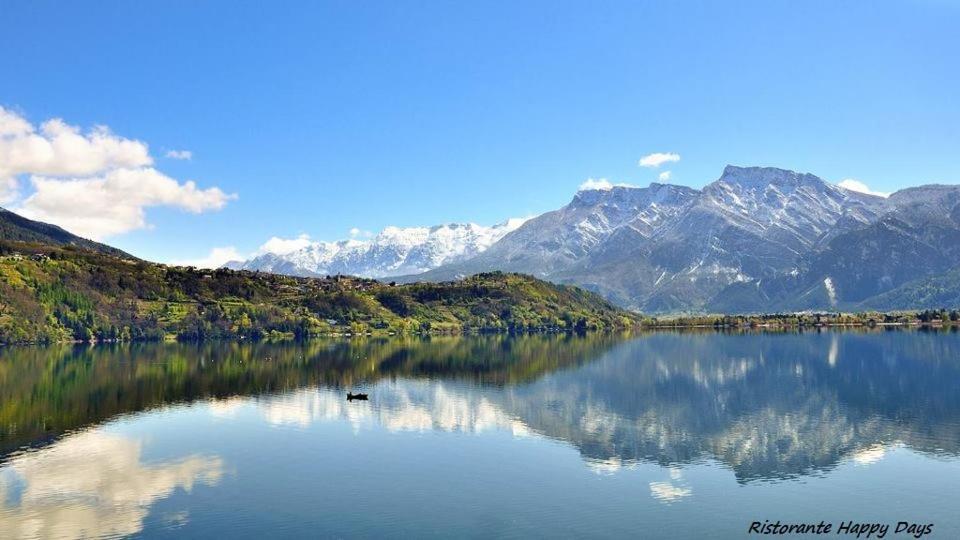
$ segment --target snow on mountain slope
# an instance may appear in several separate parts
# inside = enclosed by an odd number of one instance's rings
[[[887,198],[846,189],[811,175],[775,168],[727,166],[720,177],[700,190],[656,183],[644,188],[606,184],[602,189],[581,190],[566,207],[533,218],[480,255],[464,262],[449,264],[415,277],[428,280],[449,279],[481,271],[496,270],[527,272],[544,279],[586,287],[623,306],[653,312],[694,311],[719,308],[728,311],[761,311],[801,305],[829,309],[835,303],[856,301],[902,283],[904,272],[922,266],[924,273],[940,271],[942,266],[960,258],[960,237],[954,239],[955,224],[960,222],[960,202],[951,186],[927,186],[896,193]],[[906,265],[906,259],[935,251],[938,264]],[[910,223],[909,231],[895,223]]]
[[[846,190],[812,175],[774,168],[726,166],[720,178],[704,187],[696,201],[673,226],[662,235],[651,251],[650,260],[666,274],[642,301],[658,296],[691,298],[691,293],[706,299],[731,284],[796,272],[803,256],[827,240],[844,231],[863,226],[874,220],[887,205],[883,198]]]
[[[792,248],[811,247],[845,216],[863,223],[871,221],[884,206],[884,198],[847,190],[812,175],[768,167],[745,167],[727,166],[719,179],[704,188],[700,204],[722,214],[732,224],[757,234],[779,238]]]
[[[561,283],[570,283],[588,288],[625,307],[651,312],[705,311],[730,312],[839,308],[862,304],[913,279],[942,274],[960,265],[960,186],[924,186],[902,190],[885,198],[843,188],[814,176],[776,168],[727,166],[719,178],[700,189],[657,183],[642,188],[596,181],[586,183],[567,205],[528,220],[518,220],[488,228],[470,224],[406,229],[388,228],[369,241],[314,242],[298,250],[268,253],[234,267],[303,275],[343,273],[392,278],[400,281],[453,279],[483,271],[516,271]]]
[[[665,227],[693,201],[698,191],[688,187],[655,183],[645,188],[626,186],[613,186],[603,189],[580,190],[570,203],[561,209],[543,214],[529,220],[478,257],[467,262],[466,266],[480,268],[503,268],[533,274],[539,276],[548,276],[565,269],[600,249],[621,231],[628,231],[639,238],[648,239]]]
[[[404,228],[388,227],[369,240],[344,240],[333,242],[312,241],[304,247],[290,251],[266,252],[248,260],[227,263],[226,267],[305,276],[345,274],[377,278],[399,275],[418,274],[445,264],[465,260],[482,252],[506,234],[520,226],[526,220],[517,218],[491,227],[480,226],[473,223]]]

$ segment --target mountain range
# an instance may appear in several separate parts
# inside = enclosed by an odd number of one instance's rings
[[[359,249],[363,256],[338,257],[336,263],[300,263],[306,253],[270,255],[244,263],[241,267],[299,274],[334,272],[382,277],[395,276],[398,281],[442,281],[491,270],[527,273],[551,281],[578,285],[597,292],[621,306],[651,313],[694,312],[767,312],[780,310],[898,308],[934,307],[915,304],[959,298],[960,284],[948,273],[960,265],[960,186],[928,185],[901,190],[885,198],[849,190],[812,175],[777,168],[727,166],[719,178],[700,189],[657,183],[645,187],[613,186],[580,190],[568,205],[528,220],[515,227],[499,226],[498,233],[482,236],[486,241],[455,247],[462,237],[448,234],[442,251],[425,241],[419,243],[384,234]],[[387,253],[383,260],[404,262],[368,263]],[[423,253],[452,253],[456,256],[427,256]],[[315,251],[326,253],[333,251],[324,245]],[[475,226],[441,226],[437,230]]]
[[[885,197],[851,191],[812,175],[774,168],[727,166],[719,178],[700,189],[655,182],[647,187],[603,184],[579,191],[565,207],[528,219],[512,219],[491,228],[469,223],[407,228],[388,227],[369,240],[310,242],[305,247],[228,263],[229,268],[311,277],[340,274],[408,282],[452,280],[483,272],[500,271],[523,273],[560,284],[574,284],[598,293],[619,306],[652,314],[689,312],[738,313],[814,310],[912,309],[960,306],[960,186],[928,185],[904,189]],[[130,260],[136,259],[123,251],[73,235],[66,230],[0,209],[0,239],[84,249]]]
[[[524,219],[511,219],[489,228],[471,223],[461,224],[456,223],[427,227],[388,227],[369,240],[350,239],[333,242],[314,241],[296,250],[264,253],[245,261],[231,261],[224,266],[237,270],[253,270],[307,277],[344,274],[375,278],[422,273],[431,269],[469,259],[477,255],[523,223]]]

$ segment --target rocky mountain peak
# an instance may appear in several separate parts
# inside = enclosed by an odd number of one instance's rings
[[[350,247],[331,244],[252,262],[246,267],[291,273],[352,273],[380,277],[418,274],[417,279],[444,280],[488,270],[524,272],[553,281],[582,285],[622,305],[652,312],[697,311],[759,311],[850,307],[919,277],[931,276],[960,264],[960,186],[925,186],[899,191],[887,199],[842,188],[813,175],[772,167],[744,167],[728,165],[718,179],[700,190],[658,182],[642,187],[594,181],[579,191],[568,205],[521,223],[485,227],[469,224],[450,224],[428,228],[394,229]]]
[[[824,187],[831,185],[814,175],[807,173],[799,173],[794,171],[772,167],[741,167],[727,164],[721,176],[714,184],[720,183],[730,185],[737,185],[747,189],[766,188],[771,185],[780,188],[795,188],[805,185]]]
[[[671,184],[652,183],[647,187],[619,185],[604,189],[579,190],[568,207],[577,208],[591,207],[599,205],[610,205],[624,207],[645,207],[653,203],[662,203],[687,199],[694,197],[699,191],[689,187]]]
[[[594,206],[605,202],[629,200],[639,194],[642,188],[636,186],[622,185],[615,185],[606,188],[588,189],[580,189],[574,196],[570,204],[572,206]]]

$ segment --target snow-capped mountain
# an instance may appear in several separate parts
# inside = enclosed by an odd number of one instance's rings
[[[720,177],[700,190],[656,183],[646,187],[613,186],[579,191],[567,206],[532,219],[476,257],[420,274],[415,280],[441,280],[488,270],[520,271],[553,281],[585,286],[622,305],[651,312],[704,311],[751,311],[868,306],[869,299],[913,279],[937,274],[960,264],[960,186],[927,186],[907,189],[885,198],[848,190],[811,175],[773,168],[727,166]]]
[[[476,256],[505,235],[520,226],[525,220],[517,218],[489,227],[468,223],[406,228],[388,227],[369,240],[350,239],[333,242],[311,242],[304,247],[292,251],[266,252],[246,261],[227,262],[229,268],[261,271],[303,276],[315,276],[345,274],[377,278],[421,273],[444,264],[458,262]]]
[[[690,205],[698,192],[688,187],[663,184],[652,184],[646,188],[619,186],[579,191],[570,204],[556,211],[548,212],[532,219],[492,247],[495,252],[476,261],[481,265],[490,263],[494,267],[503,266],[539,276],[549,276],[617,244],[616,236],[619,231],[626,230],[640,238],[651,238],[670,223]]]
[[[811,175],[775,168],[727,166],[719,178],[700,189],[657,183],[644,187],[596,183],[578,191],[568,205],[525,221],[515,220],[490,228],[470,224],[385,230],[369,241],[316,242],[292,252],[266,253],[233,267],[300,275],[353,274],[404,281],[453,279],[483,271],[500,270],[526,273],[555,282],[576,284],[594,291],[623,306],[654,313],[688,311],[731,312],[763,312],[806,309],[869,308],[876,298],[888,309],[892,298],[910,298],[927,290],[912,280],[931,279],[940,284],[960,265],[960,186],[923,186],[902,190],[885,198],[849,190]]]

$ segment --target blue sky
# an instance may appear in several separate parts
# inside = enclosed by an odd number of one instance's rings
[[[960,183],[960,39],[960,4],[929,0],[910,2],[409,2],[2,2],[0,10],[0,105],[38,130],[53,117],[86,133],[95,125],[107,126],[113,136],[149,144],[149,164],[126,155],[123,167],[149,167],[178,184],[179,192],[139,199],[111,218],[128,219],[127,209],[144,213],[102,239],[140,256],[162,261],[199,259],[218,246],[248,255],[271,236],[343,239],[349,230],[471,221],[486,225],[561,207],[588,177],[645,185],[669,169],[672,182],[698,187],[717,178],[725,164],[768,165],[812,172],[832,181],[855,177],[879,192],[929,182]],[[61,184],[47,183],[43,218],[77,224],[68,201],[92,213],[99,201],[128,195],[103,191],[86,201],[83,182],[60,194]],[[29,208],[33,176],[51,176],[49,165],[45,170],[16,169],[20,191],[5,206]],[[638,167],[638,159],[653,152],[679,153],[681,160],[654,168]],[[170,150],[189,150],[191,160],[164,157]],[[194,180],[200,195],[182,188],[187,180]]]

